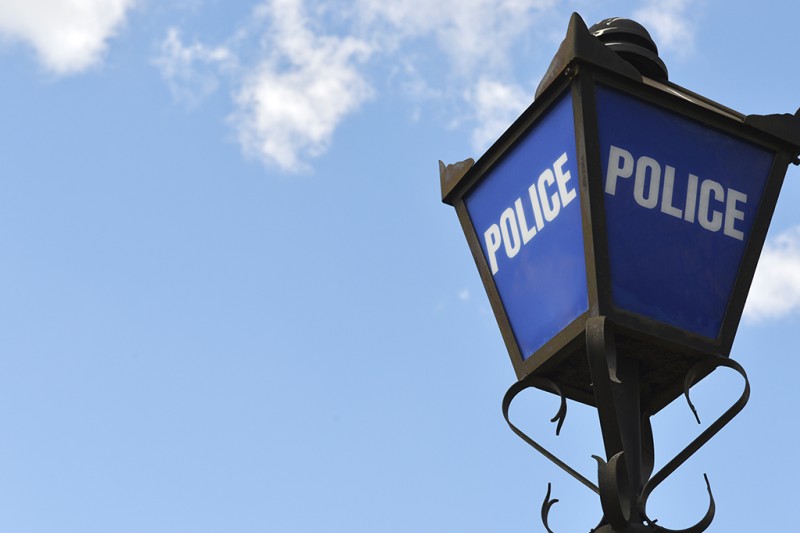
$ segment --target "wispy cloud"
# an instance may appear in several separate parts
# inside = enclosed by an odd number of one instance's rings
[[[199,104],[201,100],[215,91],[219,85],[218,76],[219,71],[234,68],[238,60],[226,46],[209,47],[196,42],[190,45],[184,44],[178,28],[170,28],[159,48],[159,54],[154,61],[168,85],[174,98],[191,106]]]
[[[506,84],[481,77],[476,84],[474,88],[465,94],[465,99],[475,110],[476,127],[473,131],[472,138],[473,149],[480,152],[484,150],[505,131],[505,130],[533,100],[532,94],[516,84]]]
[[[328,148],[335,130],[345,117],[360,107],[373,93],[372,87],[358,68],[374,51],[368,43],[354,37],[340,37],[316,32],[312,22],[307,18],[302,0],[275,0],[262,6],[258,13],[267,23],[264,39],[265,58],[245,76],[235,97],[236,111],[231,117],[244,151],[259,158],[269,165],[276,165],[284,170],[295,172],[304,170],[306,158],[320,155]]]
[[[230,119],[244,152],[289,173],[307,169],[309,161],[325,152],[332,143],[336,129],[376,93],[367,69],[370,59],[397,64],[406,77],[398,82],[415,105],[413,117],[418,118],[432,100],[459,101],[458,126],[471,129],[473,149],[481,152],[528,103],[533,89],[530,80],[516,81],[510,58],[518,47],[529,45],[537,28],[547,33],[548,22],[565,18],[557,14],[558,0],[455,0],[386,2],[382,0],[358,0],[347,8],[334,10],[317,0],[265,0],[258,4],[246,29],[236,28],[229,43],[213,47],[198,41],[186,42],[177,28],[170,28],[160,44],[156,63],[175,99],[194,106],[216,90],[223,79],[230,85],[234,108]],[[32,46],[45,69],[60,76],[80,72],[100,62],[111,40],[124,25],[129,12],[141,0],[0,0],[0,37]],[[652,30],[660,46],[685,53],[692,49],[695,28],[692,14],[698,0],[650,0],[633,15]],[[422,74],[406,52],[413,47],[445,58],[450,73],[436,80]],[[259,35],[261,55],[256,61],[239,62],[244,40],[251,43],[254,32]],[[336,12],[335,30],[321,30],[322,20]]]
[[[556,0],[460,0],[388,2],[376,0],[359,0],[354,7],[339,14],[336,35],[318,29],[328,10],[312,0],[267,0],[258,5],[246,33],[255,30],[261,35],[262,58],[250,66],[240,64],[231,80],[235,109],[230,118],[244,152],[289,173],[307,170],[309,160],[326,152],[340,123],[376,94],[366,72],[367,62],[377,57],[398,64],[399,85],[417,106],[412,116],[419,118],[421,103],[455,96],[473,110],[458,119],[472,125],[474,148],[483,150],[525,106],[533,92],[511,82],[488,81],[491,75],[509,71],[509,56],[515,43],[529,31],[536,20],[557,4]],[[184,44],[177,29],[172,28],[162,42],[158,64],[173,94],[184,101],[197,101],[215,89],[218,79],[210,69],[238,62],[234,47],[209,47],[199,43]],[[436,47],[428,52],[443,54],[452,71],[449,79],[459,80],[452,86],[443,88],[430,84],[404,52],[409,45],[433,41]]]
[[[755,321],[784,317],[800,309],[800,226],[779,234],[774,240],[767,242],[763,250],[744,311],[744,318]]]
[[[107,41],[117,33],[124,23],[128,12],[137,0],[0,0],[0,35],[11,41],[19,41],[33,47],[42,65],[49,71],[57,75],[67,75],[83,71],[99,62],[107,49]]]
[[[415,106],[412,119],[419,119],[423,110],[441,102],[448,106],[458,102],[454,118],[460,128],[472,129],[473,148],[483,150],[531,101],[534,88],[515,82],[510,59],[521,43],[530,43],[532,29],[554,14],[557,0],[458,0],[386,2],[382,0],[359,0],[345,9],[335,10],[316,0],[266,0],[258,5],[251,20],[235,32],[229,46],[214,48],[198,43],[184,44],[177,29],[170,29],[161,46],[161,57],[157,61],[173,94],[185,100],[198,100],[215,89],[218,78],[208,68],[220,70],[227,61],[237,65],[228,80],[232,87],[234,110],[229,118],[245,153],[286,172],[301,172],[308,169],[310,160],[324,153],[331,145],[337,128],[376,94],[371,61],[390,65],[394,83]],[[255,61],[241,61],[245,47],[257,34],[261,53]],[[445,58],[445,72],[428,72],[424,67],[428,57]]]
[[[389,42],[402,43],[410,39],[433,37],[442,51],[447,55],[451,66],[460,75],[471,76],[478,70],[487,70],[508,67],[509,51],[522,35],[530,31],[537,19],[557,5],[557,0],[440,0],[433,2],[426,0],[408,0],[401,2],[387,2],[383,0],[359,0],[357,4],[360,18],[368,27],[379,29],[377,33]]]
[[[648,0],[645,6],[634,12],[633,18],[645,26],[652,34],[658,46],[663,49],[668,49],[682,55],[688,55],[693,51],[697,17],[698,0]]]
[[[452,72],[451,79],[462,89],[456,94],[446,89],[438,91],[440,95],[460,98],[462,105],[471,111],[456,120],[458,127],[463,127],[465,121],[472,130],[472,148],[479,152],[484,150],[532,100],[534,88],[513,81],[511,58],[513,49],[521,44],[538,27],[545,27],[544,21],[554,18],[557,0],[442,0],[432,3],[426,0],[410,0],[403,2],[386,2],[382,0],[358,0],[360,18],[379,35],[386,49],[417,41],[432,40],[440,53],[444,54]]]

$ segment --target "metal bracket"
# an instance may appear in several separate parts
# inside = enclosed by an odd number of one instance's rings
[[[528,375],[510,387],[503,398],[502,409],[505,420],[513,432],[553,463],[592,491],[599,495],[600,491],[597,486],[531,438],[510,421],[509,414],[510,405],[519,393],[529,388],[535,387],[559,395],[561,400],[559,410],[550,422],[557,423],[555,435],[559,435],[562,426],[566,418],[567,410],[566,398],[561,388],[554,382],[548,379],[532,375]],[[551,487],[549,483],[547,492],[541,508],[541,518],[547,532],[554,533],[548,524],[549,513],[553,505],[560,500],[551,498]]]
[[[605,317],[593,317],[586,322],[586,346],[596,403],[600,420],[607,460],[593,455],[598,464],[598,485],[594,484],[529,437],[509,420],[508,410],[515,397],[526,388],[535,387],[558,394],[562,403],[552,422],[557,422],[557,436],[565,420],[567,409],[566,398],[558,384],[546,378],[530,375],[510,386],[503,400],[503,415],[512,431],[547,458],[599,496],[604,516],[599,525],[590,531],[597,533],[703,533],[713,521],[716,508],[708,477],[704,475],[710,502],[707,512],[696,525],[680,530],[664,528],[648,517],[646,510],[648,498],[657,487],[733,419],[744,407],[749,399],[750,385],[744,369],[733,360],[719,356],[710,356],[694,365],[684,378],[684,395],[699,424],[697,411],[690,397],[689,390],[702,377],[721,367],[731,368],[743,377],[745,384],[741,397],[715,421],[651,477],[654,461],[653,434],[648,414],[641,412],[639,363],[635,358],[617,358],[612,323]],[[553,533],[548,522],[549,511],[558,500],[551,498],[551,485],[549,484],[541,510],[541,518],[547,532]]]
[[[646,483],[640,498],[640,507],[643,515],[649,523],[656,523],[647,518],[646,509],[647,500],[657,486],[668,477],[710,440],[742,410],[748,402],[750,394],[750,385],[745,370],[735,361],[722,357],[714,357],[700,362],[691,368],[684,379],[684,395],[699,425],[700,420],[696,409],[690,398],[689,390],[698,380],[701,376],[706,375],[721,367],[731,368],[741,375],[744,380],[745,386],[738,400],[730,407],[715,421],[662,468]],[[710,501],[709,508],[705,516],[697,525],[685,530],[678,530],[682,533],[698,533],[703,531],[709,526],[713,519],[715,511],[715,504],[708,477],[704,474]],[[665,532],[674,531],[663,528],[659,528]]]
[[[557,422],[556,435],[558,435],[566,417],[567,411],[566,397],[560,387],[554,382],[545,378],[529,375],[511,386],[505,394],[502,405],[503,416],[512,431],[533,448],[595,493],[599,494],[599,488],[594,484],[531,438],[511,422],[509,416],[509,408],[515,397],[523,390],[534,387],[546,390],[559,395],[561,399],[560,408],[550,422]]]

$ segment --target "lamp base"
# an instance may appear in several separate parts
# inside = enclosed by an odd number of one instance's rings
[[[562,403],[552,422],[557,423],[556,436],[560,430],[567,413],[566,397],[557,382],[530,374],[510,387],[503,400],[503,415],[511,430],[547,458],[599,496],[604,518],[601,523],[592,533],[704,533],[713,520],[716,508],[708,477],[704,475],[709,498],[709,507],[704,517],[692,527],[674,531],[657,524],[647,516],[647,499],[657,487],[736,416],[749,400],[750,388],[746,373],[738,363],[726,357],[709,357],[697,363],[688,370],[683,381],[685,397],[693,413],[698,416],[688,391],[702,377],[721,367],[732,369],[744,379],[744,388],[738,400],[704,430],[688,445],[657,472],[653,473],[654,445],[649,412],[642,410],[642,392],[649,390],[638,360],[617,354],[614,326],[605,316],[588,318],[586,325],[586,349],[596,405],[598,412],[607,460],[595,455],[598,465],[598,484],[593,483],[539,444],[514,425],[509,418],[509,408],[516,395],[527,388],[534,387],[558,394]],[[553,533],[547,522],[550,509],[558,500],[551,497],[550,484],[542,504],[541,517],[547,531]]]

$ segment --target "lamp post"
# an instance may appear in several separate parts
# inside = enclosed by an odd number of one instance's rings
[[[670,531],[649,518],[646,507],[651,491],[745,407],[750,389],[744,369],[728,357],[788,164],[800,162],[800,115],[743,115],[673,83],[646,29],[627,19],[607,19],[589,29],[578,15],[573,13],[566,36],[536,92],[535,101],[475,164],[470,160],[440,168],[443,202],[454,206],[479,271],[518,379],[503,399],[503,414],[514,432],[599,496],[604,516],[593,532]],[[507,414],[516,394],[531,386],[561,395],[561,408],[555,419],[561,429],[568,399],[597,407],[606,455],[598,458],[598,483],[588,480],[516,427]],[[650,417],[683,393],[689,401],[689,388],[719,366],[731,367],[745,379],[744,391],[737,402],[658,472],[653,473],[653,442]],[[709,487],[710,504],[705,517],[686,532],[703,532],[713,520],[715,504]],[[549,490],[541,511],[545,527],[551,502]]]

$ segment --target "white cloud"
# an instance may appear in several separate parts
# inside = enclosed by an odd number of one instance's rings
[[[305,13],[302,0],[274,0],[261,6],[258,13],[270,23],[264,38],[266,57],[244,79],[234,99],[238,110],[231,116],[245,153],[256,155],[266,163],[293,172],[305,170],[305,158],[321,155],[328,147],[335,129],[347,115],[355,111],[372,96],[373,90],[358,68],[374,52],[369,43],[355,38],[316,34]]]
[[[218,70],[232,69],[238,60],[228,48],[222,46],[210,48],[199,43],[195,43],[187,46],[182,42],[179,30],[171,27],[160,46],[160,55],[154,60],[175,98],[190,105],[196,105],[204,98],[214,92],[218,86]]]
[[[503,133],[508,127],[526,108],[533,100],[532,93],[515,84],[506,84],[481,77],[473,89],[465,95],[466,101],[472,105],[475,111],[475,117],[477,124],[472,136],[473,148],[477,151],[483,151]]]
[[[383,0],[359,0],[358,5],[363,24],[372,28],[385,50],[392,50],[410,41],[423,41],[430,38],[445,56],[455,77],[455,84],[450,80],[448,85],[462,85],[456,96],[472,110],[457,120],[456,127],[463,128],[465,122],[472,127],[472,147],[479,152],[487,148],[532,101],[534,91],[517,84],[497,81],[511,77],[511,60],[515,47],[523,45],[533,34],[536,28],[544,28],[555,12],[557,0],[439,0],[432,2],[425,0],[409,0],[402,2],[387,2]],[[443,95],[452,94],[451,90],[438,92]]]
[[[73,74],[82,71],[99,62],[107,47],[107,41],[115,35],[124,22],[127,13],[137,0],[0,0],[0,35],[11,41],[21,41],[33,47],[41,63],[50,71],[59,75]]]
[[[686,55],[692,52],[694,48],[695,22],[697,18],[697,0],[649,0],[647,5],[635,12],[632,18],[647,28],[653,37],[660,49],[670,49],[682,55]]]
[[[800,309],[800,227],[796,227],[779,235],[773,240],[767,243],[762,252],[744,311],[745,318],[756,321],[765,319],[778,318],[785,316]]]
[[[382,29],[379,33],[388,43],[397,43],[406,38],[434,37],[442,50],[446,53],[454,70],[460,75],[470,76],[478,69],[482,70],[508,67],[509,50],[522,35],[530,31],[537,18],[557,5],[557,0],[438,0],[434,2],[427,0],[408,0],[401,2],[388,2],[384,0],[359,0],[358,5],[361,16],[367,24]]]
[[[532,100],[533,88],[525,89],[512,81],[511,58],[531,40],[534,28],[543,26],[558,0],[407,0],[403,2],[360,0],[345,9],[332,9],[326,2],[315,0],[265,0],[256,6],[252,19],[234,33],[227,46],[214,48],[199,43],[185,44],[177,29],[171,29],[161,44],[160,57],[156,60],[174,96],[191,103],[214,91],[225,67],[233,88],[234,111],[229,117],[244,152],[289,173],[307,170],[309,160],[326,152],[337,129],[346,118],[360,109],[375,93],[367,71],[367,61],[376,57],[389,64],[390,82],[414,104],[410,120],[420,120],[423,106],[458,110],[458,128],[471,129],[474,148],[484,150]],[[240,60],[246,56],[244,48],[257,35],[262,46],[255,61]],[[444,57],[448,66],[433,73],[428,68],[429,57]]]

